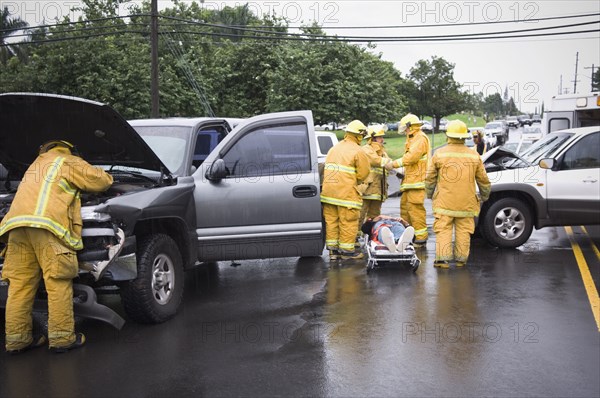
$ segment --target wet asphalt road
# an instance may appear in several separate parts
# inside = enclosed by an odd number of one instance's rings
[[[179,315],[164,324],[151,326],[128,322],[120,332],[96,321],[84,320],[78,327],[89,338],[86,347],[61,356],[40,349],[12,357],[0,352],[0,397],[45,396],[134,397],[211,396],[395,396],[521,396],[592,397],[600,396],[600,335],[565,228],[549,228],[534,232],[528,244],[516,250],[498,250],[475,238],[467,269],[436,270],[432,267],[435,238],[418,253],[423,263],[414,275],[408,268],[379,269],[367,275],[363,261],[329,263],[327,256],[307,259],[296,258],[245,262],[234,268],[227,262],[205,265],[187,274],[185,296]],[[599,287],[600,259],[593,246],[600,247],[600,227],[574,228],[574,239],[580,246],[595,283]],[[394,197],[385,203],[383,213],[398,216],[400,199]],[[104,302],[119,309],[118,296],[107,297]]]

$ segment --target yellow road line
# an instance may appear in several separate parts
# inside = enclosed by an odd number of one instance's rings
[[[586,261],[581,249],[575,240],[572,228],[570,227],[564,227],[570,241],[578,265],[591,307],[599,331],[600,333],[600,298]]]
[[[590,240],[591,246],[595,254],[600,261],[600,251],[594,243],[590,236]],[[589,235],[585,227],[583,226],[581,226],[582,230],[588,235],[589,238]]]

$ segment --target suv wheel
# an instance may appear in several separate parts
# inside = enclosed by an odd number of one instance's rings
[[[179,249],[173,239],[163,234],[149,235],[141,240],[138,249],[137,278],[126,283],[121,286],[121,297],[124,308],[128,316],[137,322],[144,323],[162,323],[175,315],[182,299],[184,282],[182,261]]]
[[[503,198],[491,204],[484,216],[481,232],[489,243],[500,248],[515,248],[525,243],[529,238],[532,232],[533,224],[531,212],[528,206],[520,200],[512,198]]]

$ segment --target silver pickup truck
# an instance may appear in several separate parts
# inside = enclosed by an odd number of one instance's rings
[[[43,94],[11,93],[0,95],[0,162],[6,170],[0,190],[0,219],[6,214],[25,170],[35,157],[37,146],[50,139],[64,139],[76,145],[82,157],[92,164],[103,168],[113,176],[115,182],[108,191],[100,194],[81,193],[84,248],[78,255],[81,270],[74,282],[74,302],[76,314],[108,322],[119,329],[125,320],[109,308],[98,303],[96,294],[107,290],[119,292],[127,316],[140,323],[160,323],[175,315],[182,299],[184,271],[203,262],[285,257],[321,256],[324,245],[324,233],[319,196],[318,149],[311,111],[275,113],[235,121],[225,118],[184,118],[126,121],[108,105],[78,98]],[[5,305],[7,290],[6,282],[0,282],[0,308]],[[45,309],[43,287],[36,301],[36,310]]]

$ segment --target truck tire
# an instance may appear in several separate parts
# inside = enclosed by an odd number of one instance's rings
[[[483,236],[488,242],[494,246],[501,248],[515,248],[525,243],[529,238],[533,229],[533,220],[530,209],[525,203],[518,199],[514,198],[502,198],[491,204],[484,216],[482,226],[480,222],[480,229]]]
[[[139,244],[137,254],[137,278],[121,285],[121,298],[126,314],[135,321],[141,323],[161,323],[173,317],[176,313],[181,302],[184,287],[182,258],[178,247],[172,238],[164,234],[154,234],[143,238]]]

